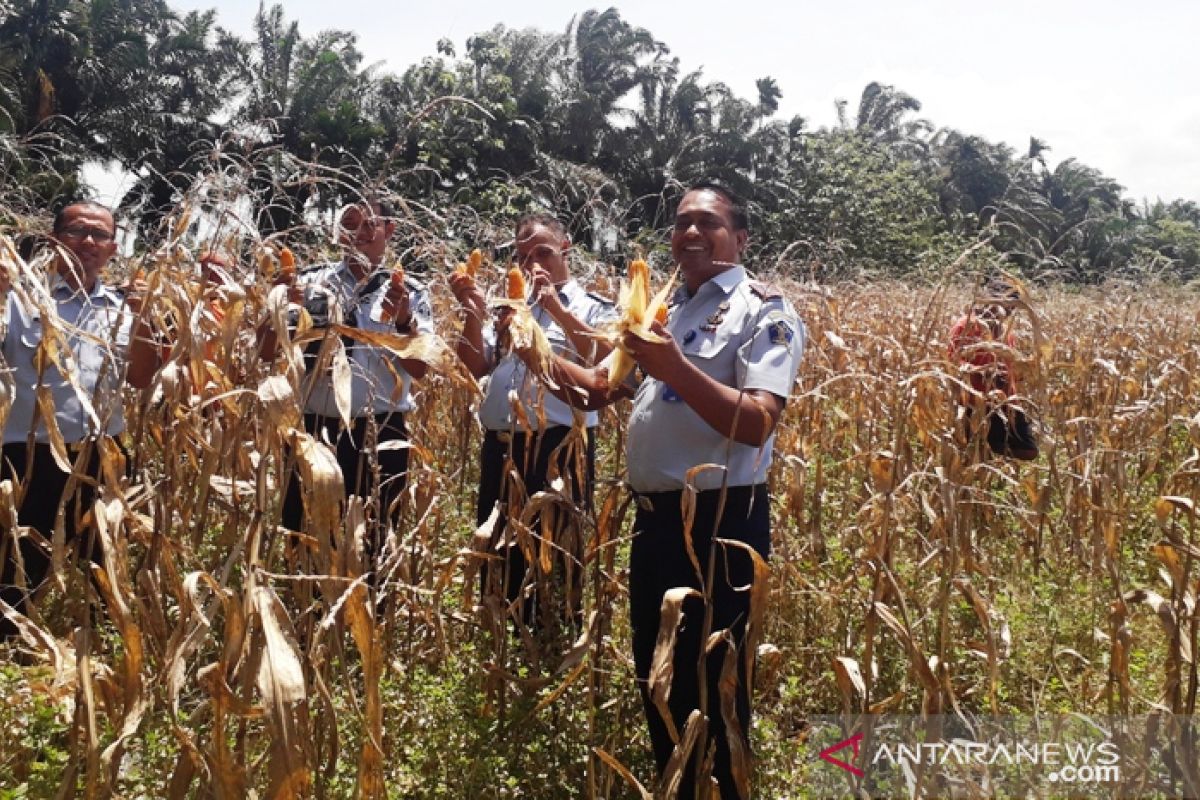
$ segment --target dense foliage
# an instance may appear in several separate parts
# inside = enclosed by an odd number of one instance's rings
[[[1090,281],[1128,271],[1191,279],[1200,264],[1200,206],[1188,200],[1134,204],[1116,181],[1071,158],[1049,167],[1046,143],[1033,138],[1024,152],[920,119],[920,101],[891,86],[873,82],[864,89],[856,111],[839,100],[839,125],[810,131],[803,118],[776,119],[782,90],[770,76],[757,81],[757,97],[746,99],[698,72],[685,73],[664,42],[623,20],[615,9],[584,12],[562,33],[498,26],[469,38],[461,56],[449,40],[398,76],[365,66],[353,32],[329,31],[306,37],[280,6],[259,7],[248,42],[216,26],[214,12],[179,14],[163,0],[0,0],[0,175],[29,189],[31,203],[49,203],[80,191],[80,168],[90,160],[115,160],[139,178],[122,203],[148,235],[210,158],[215,142],[242,153],[276,155],[262,160],[255,184],[266,210],[256,222],[264,233],[292,228],[311,207],[328,208],[344,199],[314,181],[313,164],[432,206],[465,204],[488,216],[522,211],[532,198],[572,219],[575,237],[603,254],[623,249],[639,231],[660,226],[678,187],[702,176],[718,176],[750,198],[764,255],[790,255],[792,267],[829,275],[855,268],[906,275],[941,261],[978,237],[987,237],[1012,265],[1031,274]]]

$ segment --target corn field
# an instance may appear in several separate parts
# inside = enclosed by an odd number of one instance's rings
[[[550,508],[584,544],[583,623],[578,630],[511,630],[502,600],[479,600],[477,582],[489,532],[474,530],[480,389],[451,355],[460,318],[446,278],[473,245],[493,253],[511,221],[474,219],[467,210],[401,207],[403,263],[425,265],[440,339],[376,336],[371,342],[433,365],[416,389],[409,482],[373,583],[365,579],[364,529],[377,512],[370,497],[346,499],[329,450],[301,431],[296,351],[270,364],[258,359],[255,331],[264,321],[284,331],[280,289],[271,287],[280,247],[288,245],[308,264],[330,254],[322,224],[264,241],[249,233],[237,180],[213,178],[182,201],[157,248],[113,265],[114,282],[141,270],[152,290],[145,312],[174,345],[152,389],[127,395],[127,430],[119,448],[102,449],[102,491],[86,522],[104,551],[104,567],[91,576],[55,542],[57,577],[0,660],[0,797],[428,797],[619,798],[655,793],[655,774],[634,681],[623,575],[632,514],[623,476],[624,403],[603,413],[593,511],[542,492],[511,513],[524,521]],[[1200,303],[1193,291],[1118,285],[1089,290],[1031,286],[1029,304],[1015,315],[1024,406],[1036,422],[1043,455],[1028,465],[985,456],[965,435],[956,400],[969,378],[947,355],[946,330],[972,300],[979,268],[955,264],[928,286],[873,282],[827,285],[777,278],[808,326],[808,351],[778,432],[772,478],[774,532],[767,619],[755,679],[756,797],[803,797],[812,755],[804,746],[807,716],[845,713],[1134,714],[1195,714],[1197,691],[1197,500],[1200,496]],[[280,528],[281,481],[295,468],[303,478],[309,526],[302,534]],[[197,256],[215,244],[240,254],[231,283],[202,284]],[[619,265],[598,264],[578,253],[573,267],[592,288],[614,297]],[[10,236],[45,221],[19,216],[0,244],[6,268],[31,281],[44,266],[17,259]],[[1199,786],[1195,753],[1181,761],[1179,794]],[[0,515],[13,531],[15,485],[0,484]],[[484,264],[480,280],[502,294],[504,263]],[[432,218],[458,222],[455,244],[433,234]],[[658,249],[648,255],[660,284],[671,267]],[[803,265],[778,264],[759,271],[803,274]],[[524,547],[553,546],[528,529]]]

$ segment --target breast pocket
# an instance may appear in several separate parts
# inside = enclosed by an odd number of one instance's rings
[[[699,328],[684,334],[681,343],[681,348],[686,355],[704,359],[710,359],[718,357],[730,346],[730,331],[721,329],[713,330],[706,330]]]
[[[728,385],[732,385],[734,377],[734,365],[736,354],[736,348],[731,331],[724,329],[709,331],[698,329],[684,335],[681,343],[681,348],[685,355],[702,371],[711,377]]]

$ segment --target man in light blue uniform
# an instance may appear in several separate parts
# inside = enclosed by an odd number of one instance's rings
[[[335,449],[347,493],[363,497],[372,513],[367,542],[376,560],[380,555],[393,505],[405,487],[409,455],[406,447],[377,450],[379,444],[407,440],[405,414],[412,410],[411,380],[425,376],[426,365],[419,361],[400,359],[381,348],[347,339],[343,342],[351,372],[350,411],[352,426],[346,430],[338,411],[329,357],[317,361],[325,340],[310,343],[305,361],[309,369],[302,383],[305,428],[311,435]],[[409,276],[399,287],[390,280],[392,272],[383,262],[396,225],[393,209],[388,202],[373,201],[349,206],[341,215],[339,238],[347,254],[342,261],[306,269],[297,276],[297,286],[316,328],[338,323],[368,331],[410,334],[434,332],[427,291]],[[292,479],[285,494],[282,519],[284,527],[302,531],[303,504],[298,480]],[[378,463],[378,481],[371,463]]]
[[[456,351],[477,379],[490,374],[478,417],[485,430],[481,454],[481,472],[476,524],[485,522],[498,502],[505,513],[520,500],[548,488],[547,474],[553,457],[564,482],[564,493],[582,507],[590,507],[594,476],[596,412],[580,414],[585,438],[572,444],[569,440],[577,412],[548,392],[514,352],[498,353],[496,325],[483,322],[487,309],[482,294],[469,277],[457,274],[450,281],[467,314]],[[516,228],[517,261],[532,279],[531,311],[556,353],[577,363],[592,364],[611,349],[595,337],[596,329],[616,318],[612,302],[587,292],[571,277],[566,258],[571,243],[562,224],[550,215],[529,215],[518,221]],[[526,597],[528,562],[518,546],[508,548],[503,569],[484,569],[484,590],[499,591],[512,606],[512,611],[526,624],[539,625],[538,607],[547,595]],[[581,541],[555,541],[555,546],[564,548],[568,616],[574,618],[580,607],[582,583]],[[519,491],[508,478],[508,462],[520,474],[522,486]],[[495,528],[495,541],[502,540],[504,519]],[[514,412],[513,396],[520,405],[521,414]]]
[[[3,358],[13,380],[12,404],[4,431],[1,478],[12,479],[17,490],[18,524],[32,528],[45,542],[24,536],[18,542],[11,531],[3,531],[0,546],[0,598],[20,612],[26,611],[31,594],[43,583],[50,566],[48,547],[60,507],[65,506],[64,526],[68,545],[97,560],[100,551],[79,541],[79,523],[94,501],[100,459],[95,446],[101,437],[116,437],[124,431],[122,388],[124,381],[140,389],[150,385],[161,357],[144,322],[132,336],[136,309],[141,307],[143,285],[123,294],[103,284],[98,277],[116,251],[116,225],[110,210],[98,204],[78,201],[65,206],[54,219],[53,238],[64,251],[46,285],[25,285],[22,291],[10,291],[7,274],[0,278],[0,288],[8,293],[4,300]],[[52,451],[52,427],[61,436],[74,469],[81,474],[70,494],[65,494],[71,473],[62,469]],[[61,332],[60,364],[72,373],[78,392],[48,356],[47,331]],[[45,417],[38,403],[39,390],[48,394],[53,406],[53,417]],[[15,627],[0,615],[0,640],[15,633]],[[17,548],[22,560],[23,574],[18,574]]]
[[[727,631],[737,648],[738,685],[732,719],[723,719],[719,686],[727,648],[724,638],[704,658],[708,738],[717,746],[713,770],[724,798],[747,797],[750,788],[736,779],[727,732],[731,726],[749,753],[750,689],[746,653],[755,643],[746,640],[754,562],[742,548],[712,544],[716,538],[742,542],[766,559],[770,551],[769,497],[766,482],[776,426],[795,380],[804,346],[805,329],[792,307],[776,289],[751,279],[738,261],[748,239],[748,219],[740,199],[718,184],[693,185],[678,205],[671,245],[686,285],[673,297],[667,326],[654,325],[663,342],[648,342],[627,333],[622,343],[645,374],[637,388],[626,438],[629,480],[638,504],[630,557],[630,608],[635,666],[656,760],[662,771],[675,749],[669,729],[682,730],[691,711],[701,708],[700,666],[705,647],[705,611],[711,611],[711,633]],[[675,649],[669,699],[670,727],[651,698],[650,673],[665,594],[682,586],[706,596],[687,599]],[[629,386],[609,387],[602,371],[584,371],[559,360],[551,374],[561,383],[587,393],[586,407],[596,407],[631,393]],[[689,530],[682,511],[689,469],[706,464],[721,465],[695,474],[694,520]],[[692,796],[696,770],[709,742],[697,741],[678,796]],[[689,556],[688,539],[700,570]],[[576,397],[570,387],[562,395]]]

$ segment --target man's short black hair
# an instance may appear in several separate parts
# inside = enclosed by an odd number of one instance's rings
[[[68,202],[59,209],[54,218],[52,230],[53,233],[59,233],[63,228],[66,222],[66,216],[68,211],[73,208],[89,208],[106,212],[113,220],[113,233],[116,234],[116,226],[115,215],[111,209],[100,203],[95,201],[82,199]]]
[[[369,202],[374,204],[378,207],[379,215],[386,219],[395,219],[396,215],[396,206],[391,200],[382,198],[372,198]]]
[[[696,191],[710,191],[723,197],[729,205],[731,217],[735,230],[749,231],[749,216],[745,201],[730,188],[714,180],[704,179],[690,185],[684,194]]]
[[[372,195],[369,195],[353,201],[344,206],[341,213],[353,207],[360,208],[367,208],[373,215],[377,209],[378,217],[389,220],[394,220],[396,213],[396,206],[391,200]]]
[[[545,227],[562,238],[568,238],[566,227],[559,219],[549,212],[531,212],[521,216],[517,221],[514,230],[514,235],[519,236],[522,230],[531,225],[539,225]]]

